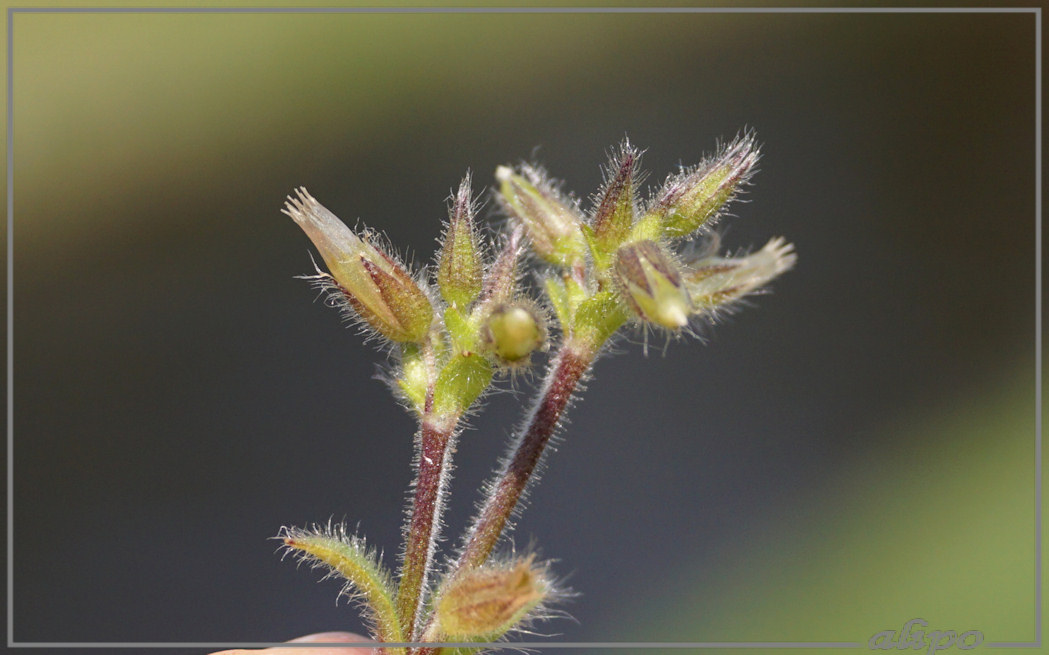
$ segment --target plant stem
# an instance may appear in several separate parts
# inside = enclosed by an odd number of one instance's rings
[[[433,416],[427,416],[422,421],[419,440],[418,470],[414,485],[414,493],[412,513],[405,538],[405,551],[397,600],[398,612],[406,637],[413,640],[416,623],[423,604],[423,590],[430,572],[437,539],[440,528],[440,515],[443,509],[448,480],[451,454],[454,450],[456,420],[437,421]]]
[[[577,385],[592,363],[597,348],[587,347],[567,339],[549,367],[543,388],[532,410],[527,426],[514,442],[511,453],[493,484],[489,486],[489,492],[482,509],[475,520],[455,569],[480,566],[493,550],[532,476],[546,446],[559,425],[561,417]]]

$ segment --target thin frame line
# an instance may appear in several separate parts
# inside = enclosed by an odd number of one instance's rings
[[[13,261],[14,257],[13,242],[13,171],[14,167],[13,152],[13,21],[14,11],[8,8],[7,17],[7,119],[6,123],[7,137],[7,151],[6,155],[7,169],[6,181],[7,185],[7,286],[7,420],[7,456],[8,460],[7,471],[7,587],[7,631],[9,645],[12,641],[14,630],[14,589],[13,585],[14,569],[13,551],[14,547],[14,461],[13,392],[14,387],[13,372],[14,345],[13,336],[13,282],[14,272]]]
[[[42,8],[18,7],[11,10],[21,13],[223,13],[264,13],[283,14],[306,13],[333,13],[454,14],[467,13],[490,14],[510,14],[517,13],[540,14],[627,14],[728,13],[767,13],[778,14],[789,13],[812,14],[830,13],[851,14],[872,14],[987,13],[1039,13],[1040,7],[956,7],[952,8],[904,7],[844,7],[840,8],[824,7],[663,7],[644,8],[638,7],[389,7],[303,7],[299,8],[279,7],[126,7],[74,8],[46,7]]]
[[[1036,105],[1035,128],[1035,195],[1036,233],[1035,237],[1036,271],[1035,281],[1036,297],[1035,321],[1036,325],[1036,382],[1036,432],[1035,455],[1036,468],[1035,485],[1035,609],[1036,613],[1035,642],[1040,645],[1042,641],[1042,613],[1043,599],[1042,576],[1042,373],[1042,238],[1042,75],[1042,12],[1040,6],[1035,13],[1035,91]]]
[[[391,648],[432,646],[449,647],[483,647],[499,649],[538,648],[603,648],[607,649],[630,648],[669,648],[678,649],[701,648],[863,648],[867,644],[860,642],[562,642],[558,643],[538,642],[401,642],[397,643],[383,643],[382,646]],[[45,648],[133,648],[228,648],[232,647],[247,648],[290,647],[288,642],[146,642],[139,643],[118,642],[34,642],[14,645],[18,647]],[[292,648],[376,648],[376,643],[345,643],[341,642],[327,643],[291,643]]]
[[[287,646],[287,642],[264,642],[244,644],[193,642],[14,642],[13,529],[14,504],[13,391],[13,272],[13,170],[14,166],[13,83],[13,20],[15,14],[192,14],[232,14],[253,13],[276,14],[568,14],[897,14],[1014,14],[1033,13],[1035,18],[1035,184],[1036,324],[1035,515],[1035,642],[990,642],[985,647],[1006,648],[1037,648],[1042,643],[1042,461],[1042,297],[1042,223],[1042,82],[1042,13],[1040,7],[867,7],[656,7],[652,8],[624,7],[308,7],[301,8],[273,7],[175,7],[101,8],[13,7],[7,10],[7,235],[8,239],[7,284],[7,347],[8,510],[7,521],[7,607],[8,647],[99,648],[223,648],[228,646],[255,647]],[[490,644],[444,644],[449,645],[528,648],[856,648],[865,646],[859,642],[535,642],[503,643]],[[368,647],[342,643],[332,644],[296,644],[300,647]]]

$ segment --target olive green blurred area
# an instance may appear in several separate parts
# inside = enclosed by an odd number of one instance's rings
[[[333,602],[339,587],[274,555],[279,527],[345,519],[396,564],[415,426],[374,376],[385,356],[374,352],[296,276],[313,272],[308,241],[278,209],[300,184],[345,221],[380,229],[420,267],[430,260],[449,192],[469,169],[483,199],[497,164],[541,162],[586,204],[609,150],[626,136],[643,149],[651,185],[749,127],[764,145],[761,172],[724,224],[723,245],[737,252],[782,234],[797,246],[799,266],[718,326],[699,326],[701,339],[674,339],[632,332],[599,364],[513,534],[517,549],[537,548],[578,595],[560,608],[575,618],[538,623],[528,641],[857,642],[921,617],[931,630],[981,631],[987,644],[1035,639],[1035,338],[1035,23],[1033,14],[669,14],[377,13],[15,13],[13,27],[14,634],[14,641],[279,641],[315,631],[365,629],[351,606]],[[503,384],[461,439],[443,547],[450,553],[535,383],[526,377]],[[484,216],[500,221],[489,199]]]

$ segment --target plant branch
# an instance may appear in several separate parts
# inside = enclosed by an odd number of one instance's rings
[[[482,509],[475,520],[455,568],[457,570],[482,565],[497,543],[505,527],[531,479],[546,446],[558,427],[561,418],[580,380],[589,369],[597,349],[582,347],[568,338],[550,365],[543,388],[532,410],[527,426],[515,441],[502,470],[491,485]]]
[[[432,566],[433,557],[440,528],[440,516],[444,506],[444,498],[447,490],[451,455],[454,450],[456,420],[438,422],[431,415],[423,419],[420,430],[417,474],[414,484],[414,493],[411,518],[405,536],[405,551],[397,599],[398,613],[406,635],[414,639],[415,626],[424,601],[423,591]]]

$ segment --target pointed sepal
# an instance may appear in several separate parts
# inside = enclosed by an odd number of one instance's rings
[[[656,222],[664,238],[689,237],[702,227],[712,225],[723,209],[738,193],[749,180],[761,155],[753,133],[748,132],[721,149],[715,156],[695,167],[669,177],[651,204],[649,210],[642,223]]]
[[[592,250],[607,254],[613,253],[628,236],[634,223],[636,214],[635,199],[640,152],[631,146],[629,141],[624,141],[616,154],[612,158],[606,171],[604,188],[600,194],[591,224],[592,234]]]
[[[468,174],[462,182],[449,210],[449,222],[443,237],[439,254],[437,275],[438,287],[444,300],[456,307],[463,309],[476,299],[482,288],[484,263],[474,219],[475,210],[471,194],[471,179]]]

